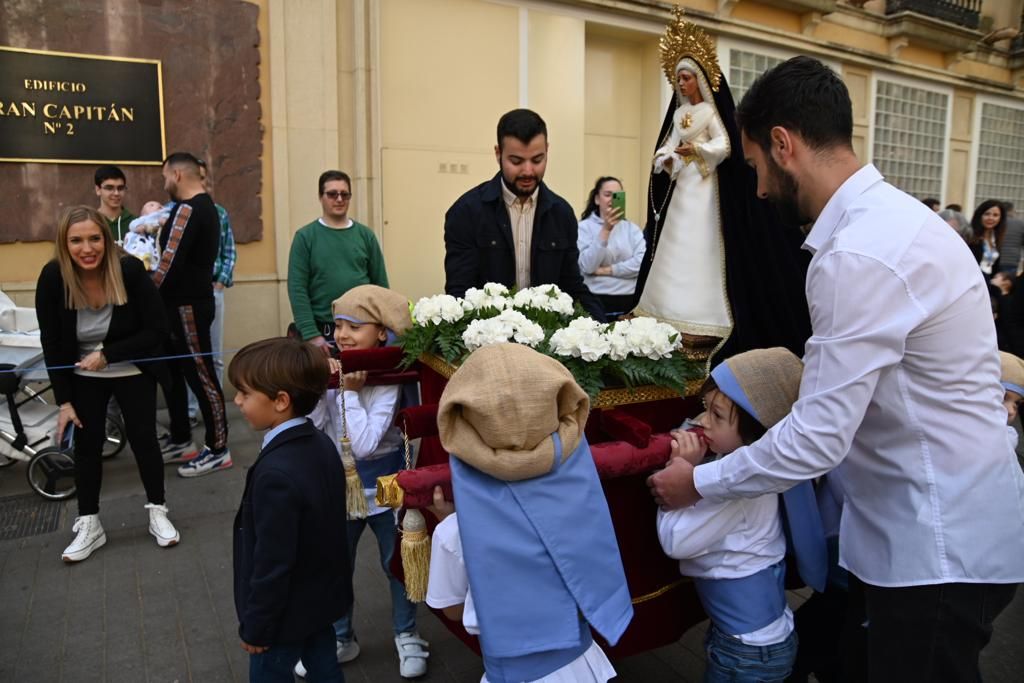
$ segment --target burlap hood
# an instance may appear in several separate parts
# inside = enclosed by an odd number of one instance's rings
[[[349,290],[331,304],[334,319],[342,318],[359,323],[376,323],[382,325],[397,335],[402,336],[412,326],[412,322],[408,299],[395,291],[375,285],[360,285]]]
[[[1001,381],[1004,387],[1024,397],[1024,394],[1021,390],[1024,389],[1024,360],[1012,354],[1006,352],[1000,351],[1001,371]]]
[[[555,360],[525,346],[516,344],[498,344],[480,348],[471,354],[450,379],[441,397],[438,414],[438,427],[442,445],[451,454],[467,464],[499,480],[517,481],[545,475],[554,467],[554,447],[551,434],[557,431],[561,439],[563,460],[575,451],[583,431],[589,411],[589,399],[566,368]]]
[[[798,397],[803,368],[803,363],[797,356],[785,348],[776,347],[768,349],[757,349],[733,356],[722,363],[728,368],[742,392],[743,396],[734,396],[735,390],[730,391],[729,382],[724,380],[718,367],[711,373],[720,389],[735,402],[745,409],[768,430],[784,418],[791,410]]]

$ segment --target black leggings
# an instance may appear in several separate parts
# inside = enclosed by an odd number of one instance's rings
[[[75,375],[73,381],[73,407],[83,427],[75,430],[75,472],[78,500],[78,512],[79,516],[97,514],[99,510],[99,497],[102,479],[102,449],[105,441],[107,404],[112,395],[116,399],[123,415],[127,439],[136,460],[148,501],[155,504],[164,504],[164,469],[156,434],[156,381],[144,373],[138,375],[116,378],[100,378]]]

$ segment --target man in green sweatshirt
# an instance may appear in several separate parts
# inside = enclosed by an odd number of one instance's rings
[[[299,229],[294,236],[290,251],[288,267],[288,293],[295,326],[303,339],[320,347],[327,354],[333,335],[332,302],[353,287],[364,284],[389,287],[382,251],[374,234],[368,227],[349,218],[348,213],[351,196],[351,179],[346,173],[330,169],[321,174],[318,182],[319,196],[323,209],[322,216]]]

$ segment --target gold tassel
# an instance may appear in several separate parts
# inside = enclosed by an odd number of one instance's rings
[[[368,517],[369,511],[362,483],[357,470],[348,433],[345,399],[344,376],[344,370],[339,370],[341,406],[341,434],[339,439],[342,459],[346,482],[346,506],[348,519],[364,519]]]
[[[346,483],[346,497],[347,515],[349,519],[365,519],[369,512],[362,482],[357,471],[355,461],[351,451],[351,445],[346,435],[340,440]]]
[[[404,573],[407,598],[414,603],[422,603],[425,599],[428,585],[431,548],[431,540],[427,530],[425,519],[420,511],[415,509],[408,509],[403,520],[401,532],[401,554]]]

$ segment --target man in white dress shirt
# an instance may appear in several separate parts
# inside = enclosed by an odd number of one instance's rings
[[[868,624],[868,664],[870,681],[979,681],[978,655],[991,638],[993,620],[1013,598],[1017,583],[1024,581],[1024,479],[1005,426],[996,338],[986,286],[964,241],[922,203],[886,183],[873,165],[862,165],[852,150],[852,108],[846,87],[835,73],[813,58],[796,57],[766,72],[748,91],[737,111],[745,157],[758,173],[758,195],[773,200],[785,215],[813,225],[804,245],[813,255],[805,281],[813,333],[806,345],[800,396],[791,413],[757,442],[715,462],[695,467],[678,458],[648,480],[655,498],[667,510],[691,505],[701,497],[718,500],[775,493],[834,469],[845,493],[840,530],[840,562],[863,590]]]

